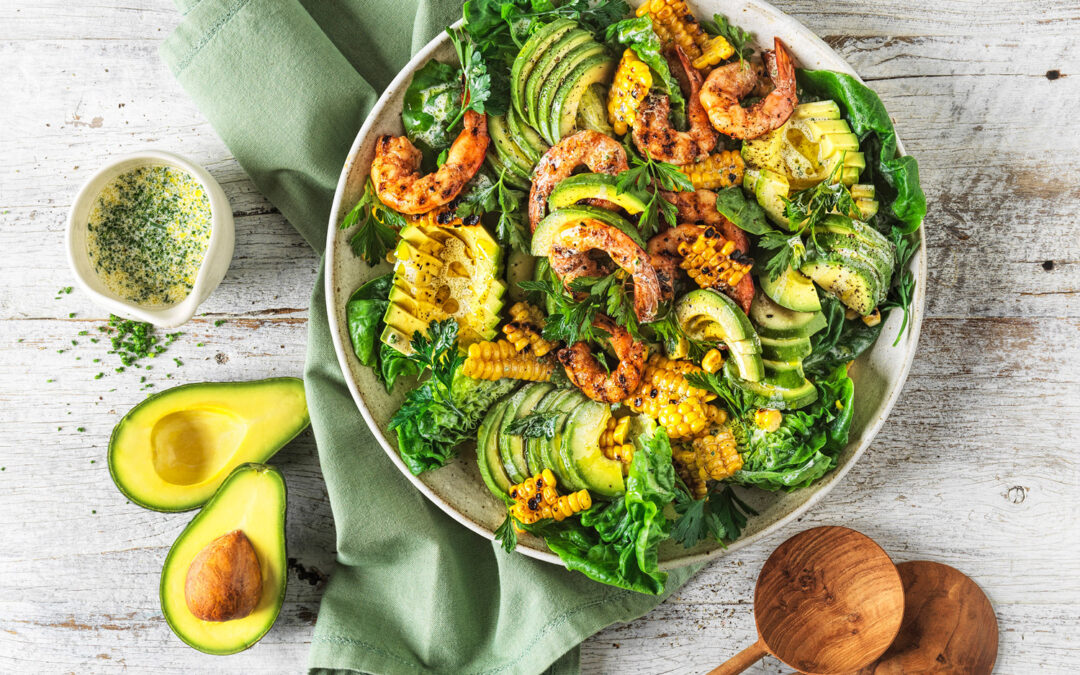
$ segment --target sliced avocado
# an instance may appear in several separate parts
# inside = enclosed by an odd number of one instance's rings
[[[814,102],[804,103],[797,105],[792,115],[792,119],[840,119],[842,115],[838,105],[834,100],[823,100]]]
[[[512,64],[510,81],[513,106],[518,113],[527,116],[523,96],[525,85],[540,56],[546,51],[548,47],[568,32],[575,29],[577,25],[570,20],[559,18],[543,26],[527,40]]]
[[[758,203],[773,222],[789,229],[790,222],[786,214],[784,200],[788,198],[790,190],[787,178],[780,173],[766,169],[749,169],[744,172],[743,187],[753,192]]]
[[[758,381],[763,377],[763,366],[761,362],[760,349],[757,335],[748,318],[733,300],[721,293],[710,289],[698,289],[683,296],[676,304],[676,317],[687,336],[693,339],[724,343],[728,347],[732,361],[736,362],[740,376],[747,380]]]
[[[520,171],[524,171],[526,175],[530,175],[535,164],[514,141],[507,128],[505,118],[500,115],[488,115],[487,120],[489,134],[497,154],[504,165],[517,167]]]
[[[514,165],[509,166],[505,164],[498,157],[497,152],[489,150],[485,160],[490,168],[496,176],[500,176],[505,175],[506,182],[513,187],[521,190],[528,191],[531,186],[531,180],[527,172]]]
[[[796,311],[805,312],[820,311],[821,307],[819,298],[812,280],[789,266],[773,281],[768,273],[763,271],[758,278],[761,289],[768,297],[782,307]]]
[[[510,398],[499,428],[499,453],[507,473],[515,484],[522,482],[531,475],[525,452],[525,440],[519,435],[511,434],[508,429],[512,423],[531,413],[542,398],[555,387],[549,383],[539,382],[532,382],[523,387]]]
[[[558,411],[562,413],[555,423],[555,436],[550,439],[542,439],[542,455],[543,463],[553,471],[562,487],[569,490],[577,490],[586,488],[584,480],[578,473],[576,467],[571,463],[566,461],[566,457],[561,453],[562,437],[565,432],[565,425],[570,415],[579,407],[583,405],[589,400],[577,389],[571,390],[573,395],[563,397],[551,411]]]
[[[507,128],[511,137],[520,150],[527,156],[534,166],[539,160],[549,147],[534,129],[521,119],[515,111],[512,109],[507,112],[506,119]]]
[[[386,326],[381,341],[405,353],[411,353],[410,340],[417,331],[424,332],[431,321],[454,318],[460,327],[459,341],[462,346],[494,337],[506,289],[502,277],[502,248],[482,225],[464,225],[452,228],[429,225],[421,221],[402,229],[400,235],[402,239],[395,250],[394,285],[384,319]]]
[[[549,126],[554,143],[570,135],[575,131],[581,99],[587,90],[594,84],[610,82],[613,77],[617,62],[604,51],[584,61],[571,72],[561,84],[552,102],[552,113],[549,119]]]
[[[545,468],[554,471],[554,467],[546,464],[542,445],[548,440],[541,437],[533,437],[525,440],[526,459],[532,476],[542,472]],[[563,398],[574,393],[569,389],[556,389],[551,390],[539,401],[534,409],[535,413],[551,412],[557,407]]]
[[[611,211],[591,206],[576,205],[562,208],[550,213],[538,223],[532,237],[531,252],[535,257],[547,257],[556,236],[564,229],[588,219],[596,220],[619,229],[644,250],[645,246],[640,234],[634,226],[625,219]]]
[[[807,406],[817,400],[818,395],[817,388],[808,380],[804,380],[801,385],[791,388],[781,387],[766,381],[753,382],[740,378],[728,360],[724,367],[729,379],[737,386],[764,399],[763,405],[779,410],[794,410]]]
[[[619,193],[617,187],[617,176],[593,173],[584,173],[571,176],[559,182],[549,197],[548,202],[549,208],[553,210],[573,205],[585,199],[601,199],[614,203],[632,215],[643,212],[647,206],[647,196],[635,190]]]
[[[849,214],[861,220],[866,221],[873,217],[878,212],[879,204],[876,198],[876,189],[874,185],[870,184],[855,184],[851,186],[850,191],[859,212],[858,214]]]
[[[576,124],[576,128],[593,130],[614,138],[616,135],[608,120],[606,87],[602,84],[596,83],[588,87],[582,95],[578,110]]]
[[[611,413],[610,406],[592,401],[588,401],[576,409],[567,421],[563,434],[561,451],[565,463],[574,466],[589,492],[608,497],[614,497],[625,492],[621,462],[605,457],[600,448],[599,442]]]
[[[524,94],[523,101],[525,108],[525,119],[536,129],[543,130],[542,112],[544,109],[536,107],[539,102],[539,96],[542,86],[559,64],[579,47],[596,44],[591,34],[586,31],[576,29],[566,33],[548,48],[538,59],[536,65],[531,72],[528,81],[524,83]]]
[[[557,143],[558,120],[553,111],[556,97],[562,84],[566,81],[575,82],[573,78],[581,75],[575,71],[580,64],[606,54],[605,48],[598,43],[590,42],[578,46],[557,64],[541,85],[536,96],[535,113],[535,125],[540,133],[552,144]]]
[[[823,289],[839,298],[844,305],[864,316],[870,314],[878,304],[878,299],[885,292],[879,286],[877,271],[864,262],[836,253],[828,253],[822,256],[808,259],[799,270],[808,276]]]
[[[220,655],[231,654],[247,649],[263,637],[277,619],[285,593],[287,575],[285,535],[286,489],[284,480],[276,468],[262,464],[248,463],[237,466],[227,477],[207,504],[183,530],[170,549],[162,570],[160,585],[160,601],[163,614],[170,628],[185,643],[205,653]],[[229,573],[227,578],[234,583],[222,586],[224,574],[201,576],[192,571],[192,564],[214,541],[238,531],[244,536],[238,538],[249,556],[254,552],[260,577],[256,581],[250,569],[244,570],[240,556],[222,556],[213,571]],[[255,592],[256,587],[258,596],[250,613],[230,620],[202,620],[195,615],[190,607],[222,606],[230,603],[240,591]],[[189,570],[192,574],[189,594]]]
[[[832,254],[864,263],[876,272],[879,291],[885,291],[891,281],[893,264],[891,258],[885,258],[886,250],[870,246],[854,235],[827,232],[819,233],[816,237],[819,248]],[[876,296],[879,302],[885,298]]]
[[[805,380],[801,359],[787,361],[763,359],[765,375],[764,381],[781,388],[799,388]]]
[[[750,318],[756,328],[759,335],[763,337],[786,338],[809,337],[826,326],[827,322],[822,312],[798,312],[780,306],[771,300],[764,294],[757,294],[752,302],[750,312]]]
[[[783,160],[782,153],[785,143],[786,124],[756,139],[744,141],[742,145],[741,155],[748,169],[766,169],[780,173],[785,173],[785,164]],[[752,185],[748,190],[753,191]]]
[[[129,500],[146,508],[170,512],[185,511],[203,505],[237,466],[246,462],[267,460],[308,426],[309,418],[303,381],[296,378],[274,378],[247,382],[197,383],[175,387],[150,396],[128,412],[115,427],[109,441],[108,460],[109,470],[115,484]]]
[[[508,495],[511,486],[511,482],[504,469],[500,453],[498,432],[508,404],[509,399],[503,399],[490,408],[484,417],[477,432],[477,454],[479,470],[486,485],[493,494],[509,504],[511,501]]]
[[[837,214],[831,214],[824,219],[818,228],[822,231],[856,236],[870,246],[887,250],[884,256],[891,260],[894,255],[894,245],[885,236],[869,225],[861,221]]]
[[[775,338],[761,337],[760,341],[763,358],[778,361],[790,361],[801,360],[812,354],[812,346],[809,338],[802,337],[798,338]]]

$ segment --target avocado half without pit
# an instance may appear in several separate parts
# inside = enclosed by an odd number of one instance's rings
[[[268,631],[277,618],[284,596],[287,572],[285,538],[286,488],[280,471],[268,465],[250,463],[237,466],[222,484],[214,496],[181,533],[170,550],[163,566],[160,585],[161,607],[168,625],[181,640],[200,651],[219,655],[236,653],[253,645]]]
[[[130,411],[116,426],[110,440],[108,456],[109,470],[117,487],[131,501],[149,509],[172,512],[193,509],[207,502],[230,473],[241,463],[266,461],[309,425],[303,381],[296,378],[274,378],[247,382],[201,383],[179,386],[149,397]]]

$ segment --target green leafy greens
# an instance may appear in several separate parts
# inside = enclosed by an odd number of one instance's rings
[[[512,422],[507,429],[507,433],[525,438],[553,438],[555,434],[555,422],[565,413],[557,412],[534,412]]]
[[[753,41],[753,34],[732,23],[723,14],[714,14],[713,20],[701,21],[702,28],[710,35],[723,37],[731,45],[741,62],[745,62],[754,53],[754,49],[750,46]]]
[[[545,279],[519,282],[519,286],[525,291],[538,292],[548,297],[554,305],[554,311],[550,313],[543,331],[543,337],[550,341],[559,341],[570,344],[580,341],[596,342],[611,336],[605,331],[592,325],[598,313],[606,313],[635,336],[640,336],[639,327],[633,307],[632,295],[627,287],[629,282],[625,272],[617,270],[610,274],[596,278],[580,277],[571,283],[571,291],[588,294],[584,299],[578,300],[566,290],[558,279]]]
[[[676,192],[693,191],[693,185],[688,176],[680,171],[678,167],[669,163],[654,160],[647,155],[643,158],[635,152],[633,147],[629,142],[624,144],[630,167],[617,175],[616,189],[619,194],[634,191],[642,195],[649,195],[645,210],[639,216],[638,229],[643,237],[649,237],[661,230],[660,217],[670,226],[675,226],[677,221],[677,208],[660,195],[661,190]]]
[[[713,484],[705,498],[693,499],[685,489],[676,492],[675,509],[679,516],[672,527],[671,538],[683,544],[684,548],[690,548],[703,540],[714,540],[724,545],[724,541],[732,541],[738,538],[746,524],[748,514],[754,515],[758,514],[737,496],[730,485]]]
[[[339,229],[346,230],[359,224],[359,228],[350,236],[349,243],[354,255],[363,258],[368,265],[374,266],[383,260],[388,252],[396,243],[398,231],[407,225],[405,216],[384,205],[379,199],[369,178],[365,184],[364,192],[361,198],[340,224]]]
[[[425,159],[434,167],[434,158],[438,151],[449,146],[456,136],[452,129],[451,123],[459,118],[462,95],[462,73],[460,69],[433,59],[416,71],[404,95],[402,114],[402,121],[408,139],[423,152]]]

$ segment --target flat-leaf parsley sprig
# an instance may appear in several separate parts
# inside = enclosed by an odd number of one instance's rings
[[[688,176],[680,171],[678,167],[670,163],[653,160],[648,154],[642,159],[628,142],[625,146],[630,168],[618,174],[616,184],[617,193],[622,194],[632,190],[648,196],[646,208],[639,216],[638,228],[642,235],[647,238],[659,231],[661,217],[671,226],[675,226],[677,221],[677,208],[659,195],[661,190],[674,192],[693,191],[694,187]]]
[[[363,194],[361,198],[340,224],[339,229],[346,230],[359,224],[359,228],[350,236],[349,243],[354,255],[363,258],[368,265],[374,266],[384,259],[387,253],[396,243],[399,230],[407,225],[406,217],[383,204],[379,199],[369,178],[366,182]]]

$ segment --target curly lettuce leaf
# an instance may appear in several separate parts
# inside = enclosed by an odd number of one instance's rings
[[[768,490],[804,488],[819,479],[836,465],[838,452],[846,445],[853,412],[854,387],[843,366],[838,366],[826,377],[814,383],[819,393],[818,400],[810,406],[796,411],[784,412],[782,424],[776,431],[768,432],[750,423],[739,424],[744,465],[732,478],[734,482],[755,486]]]

